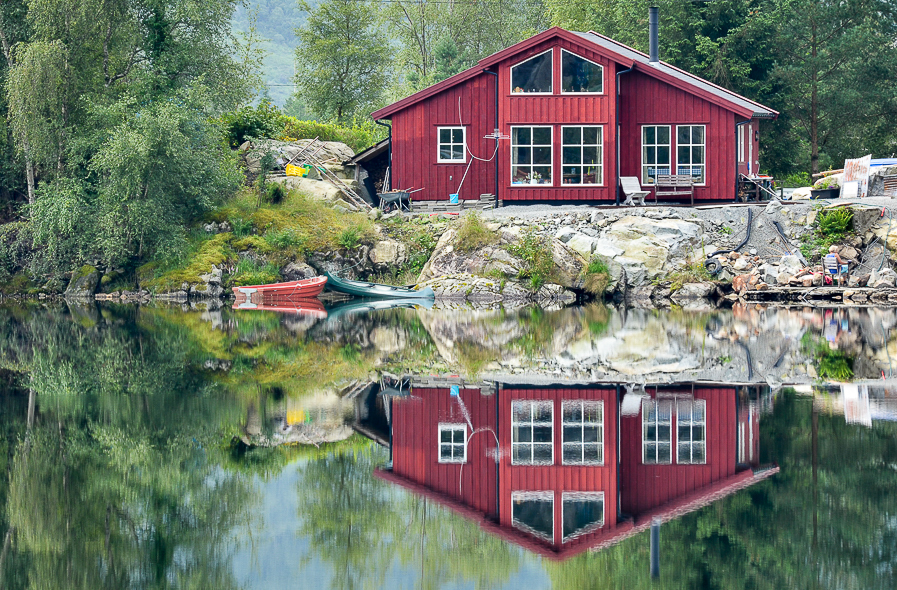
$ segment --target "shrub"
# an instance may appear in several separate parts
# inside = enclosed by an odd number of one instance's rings
[[[281,203],[286,195],[286,191],[283,185],[277,182],[273,182],[271,183],[267,183],[265,190],[265,202],[273,204],[277,204]]]
[[[237,286],[248,285],[257,285],[273,283],[279,281],[279,268],[275,265],[271,263],[260,264],[250,259],[242,259],[237,263],[233,278],[233,284]]]
[[[831,245],[841,242],[853,232],[853,212],[847,207],[834,209],[818,211],[815,224],[815,232],[811,235],[806,235],[802,237],[801,251],[808,260],[813,259],[825,254]]]
[[[251,233],[253,225],[252,220],[236,216],[228,217],[228,221],[231,225],[232,231],[235,236],[242,237]]]
[[[257,107],[247,106],[221,116],[220,120],[224,133],[225,139],[232,148],[238,147],[248,139],[253,138],[275,138],[283,132],[285,117],[280,113],[276,106],[268,102],[262,102]]]
[[[484,221],[477,213],[468,213],[462,217],[457,232],[457,236],[455,242],[455,250],[462,252],[470,252],[488,245],[494,244],[498,242],[499,236],[494,232],[486,228]]]
[[[597,256],[593,256],[581,273],[584,284],[584,290],[594,295],[603,295],[609,282],[610,271],[604,260]]]
[[[274,248],[283,249],[294,247],[302,249],[308,239],[291,228],[278,231],[270,231],[265,234],[264,238],[267,243]]]
[[[797,188],[809,186],[813,184],[809,172],[798,172],[786,176],[781,185],[788,188]]]
[[[551,278],[554,265],[552,254],[544,238],[536,233],[534,229],[530,228],[517,243],[508,246],[508,251],[521,260],[525,264],[517,276],[522,279],[529,279],[532,290],[536,291]]]
[[[346,144],[356,153],[374,144],[385,137],[386,130],[371,121],[362,121],[354,120],[350,126],[345,126],[333,123],[326,123],[310,120],[302,120],[284,116],[282,120],[282,126],[277,139],[284,141],[295,141],[299,139],[312,139],[316,137],[323,141],[338,141]]]
[[[337,239],[337,242],[340,247],[347,249],[354,249],[361,243],[362,231],[356,226],[352,226],[343,230]]]

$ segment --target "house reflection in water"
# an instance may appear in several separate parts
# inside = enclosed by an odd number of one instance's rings
[[[564,559],[587,550],[607,547],[650,527],[653,519],[671,520],[744,488],[778,471],[776,466],[759,466],[759,414],[756,408],[760,388],[709,385],[635,386],[598,385],[579,387],[539,387],[499,386],[497,391],[452,387],[414,388],[412,396],[393,398],[390,407],[392,465],[378,470],[376,476],[427,497],[480,524],[483,529],[552,559]]]

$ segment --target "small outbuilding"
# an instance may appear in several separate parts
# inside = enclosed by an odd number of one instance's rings
[[[661,176],[690,177],[695,202],[735,201],[740,175],[753,175],[759,171],[759,120],[777,118],[777,112],[657,59],[655,26],[650,56],[596,33],[573,32],[555,27],[488,57],[467,70],[372,113],[374,120],[391,120],[391,187],[420,190],[415,200],[440,201],[458,193],[461,199],[477,199],[486,192],[507,203],[558,201],[603,204],[620,203],[619,177],[637,177],[645,190],[653,190]]]

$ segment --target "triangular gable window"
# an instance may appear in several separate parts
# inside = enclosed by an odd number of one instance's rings
[[[563,541],[567,542],[604,526],[604,493],[573,492],[563,494]]]
[[[561,56],[562,70],[562,80],[561,90],[565,93],[603,93],[604,69],[601,65],[578,56],[563,49]]]
[[[513,492],[512,497],[512,522],[515,527],[553,543],[554,531],[554,520],[553,504],[554,498],[552,492]]]
[[[549,50],[511,67],[511,87],[513,93],[552,93],[553,68],[552,63],[552,51]]]

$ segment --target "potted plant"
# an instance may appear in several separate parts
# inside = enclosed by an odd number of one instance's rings
[[[833,199],[838,198],[840,191],[840,178],[836,175],[831,175],[819,179],[813,186],[811,190],[811,198],[816,199]]]
[[[541,174],[537,172],[534,172],[529,176],[530,184],[540,184],[541,182],[541,178],[542,178]]]

